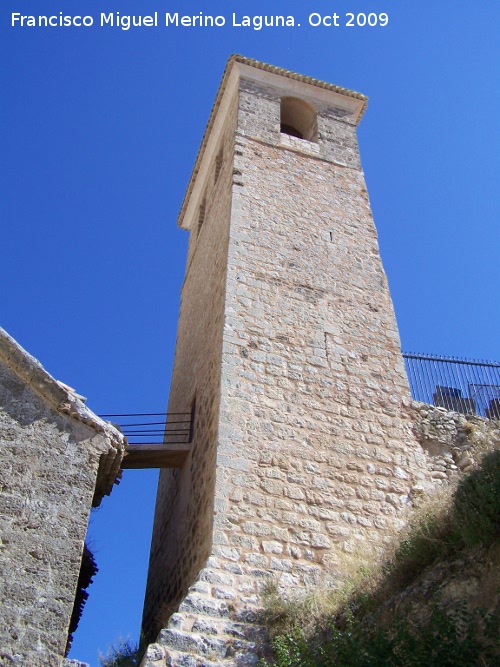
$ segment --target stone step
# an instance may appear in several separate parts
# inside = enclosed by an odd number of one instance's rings
[[[211,595],[213,587],[206,582],[199,580],[192,587],[176,613],[172,615],[166,629],[161,630],[156,643],[149,646],[141,667],[252,667],[258,664],[259,647],[265,642],[263,627],[258,625],[259,615],[256,611],[246,610],[236,613],[228,601]]]

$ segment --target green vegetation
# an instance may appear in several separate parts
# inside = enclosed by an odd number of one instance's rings
[[[142,657],[143,647],[139,644],[129,639],[124,640],[121,637],[116,644],[108,648],[106,656],[99,654],[99,660],[101,667],[134,667],[139,665]]]
[[[483,458],[481,466],[460,481],[448,507],[432,508],[423,514],[420,520],[400,543],[393,557],[386,566],[386,575],[400,583],[409,582],[425,568],[438,560],[460,553],[463,549],[478,546],[489,546],[500,537],[500,451],[494,451]]]
[[[463,667],[500,665],[500,659],[494,645],[498,638],[498,616],[485,615],[478,611],[468,612],[466,603],[462,603],[452,614],[444,612],[434,605],[424,624],[416,626],[405,617],[395,619],[389,628],[360,623],[355,617],[350,618],[341,630],[332,624],[322,641],[307,639],[297,627],[287,634],[276,637],[274,641],[275,667],[414,667]]]
[[[438,503],[421,510],[419,520],[410,528],[380,569],[364,573],[344,591],[314,591],[299,600],[292,601],[281,598],[276,586],[270,585],[264,593],[265,621],[273,639],[275,667],[471,667],[500,666],[500,648],[499,641],[500,611],[498,601],[500,586],[500,451],[495,451],[485,456],[480,467],[462,480],[446,503],[441,496]],[[439,563],[445,568],[473,562],[475,557],[481,561],[487,559],[495,564],[488,570],[487,591],[483,600],[476,598],[476,606],[469,604],[466,593],[444,601],[437,595],[421,596],[401,595],[410,585],[418,585],[418,579],[429,566]],[[269,667],[269,662],[261,661],[261,667]],[[491,599],[497,598],[492,610]],[[394,600],[399,593],[398,604]]]

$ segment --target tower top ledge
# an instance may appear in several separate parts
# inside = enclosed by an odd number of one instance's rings
[[[237,89],[239,80],[243,78],[283,89],[291,96],[315,98],[325,103],[330,102],[345,109],[357,126],[366,109],[368,98],[363,94],[288,70],[233,53],[228,60],[207,125],[178,218],[178,226],[189,230],[192,217],[190,209],[194,207],[198,199],[196,188],[199,174],[207,168],[207,163],[211,162],[213,149],[219,135],[230,102]]]
[[[264,76],[259,77],[256,73],[252,76],[247,68],[251,68],[310,85],[348,97],[359,100],[360,104],[355,105],[357,109],[357,122],[359,122],[366,108],[368,99],[365,95],[315,78],[304,75],[237,54],[233,54],[229,59],[224,74],[222,84],[223,86],[225,76],[234,65],[239,66],[240,72],[245,75],[255,79],[264,78]]]

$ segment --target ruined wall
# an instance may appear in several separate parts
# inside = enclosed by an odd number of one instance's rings
[[[233,176],[232,167],[236,107],[234,107],[203,188],[190,235],[186,274],[182,290],[176,352],[167,413],[185,413],[194,408],[194,425],[191,452],[182,470],[164,470],[160,473],[142,631],[153,638],[186,594],[196,575],[210,555],[212,533],[218,420],[220,395],[220,375],[231,189]]]
[[[500,421],[487,419],[477,416],[448,411],[444,408],[413,401],[409,410],[414,422],[414,432],[427,458],[429,472],[427,480],[435,486],[452,483],[456,480],[459,474],[472,471],[481,459],[485,452],[500,448]],[[424,493],[427,489],[423,486],[414,487],[414,493]]]

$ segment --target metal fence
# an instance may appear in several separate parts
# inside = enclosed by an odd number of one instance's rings
[[[500,362],[477,361],[448,357],[407,353],[403,353],[404,360],[412,397],[416,400],[465,414],[475,414],[491,419],[500,419]]]

